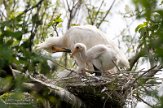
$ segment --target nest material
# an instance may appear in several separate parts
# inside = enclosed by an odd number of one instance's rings
[[[125,103],[126,97],[126,93],[124,93],[123,89],[123,85],[125,85],[128,81],[129,80],[125,77],[120,75],[115,77],[115,75],[111,75],[108,77],[103,77],[87,76],[83,77],[79,76],[72,77],[68,77],[60,79],[48,81],[44,80],[44,82],[49,84],[56,85],[63,88],[68,91],[75,96],[81,100],[81,102],[83,105],[77,107],[81,107],[100,108],[122,108]],[[73,104],[75,104],[74,102]],[[79,104],[78,102],[77,104]]]

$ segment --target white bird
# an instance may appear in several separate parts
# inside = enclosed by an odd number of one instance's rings
[[[95,27],[90,25],[86,25],[88,26],[75,26],[70,28],[63,36],[55,37],[50,37],[45,40],[45,42],[41,43],[36,46],[38,50],[39,49],[44,49],[48,51],[49,52],[59,52],[64,51],[66,50],[62,48],[64,48],[73,49],[75,43],[79,43],[79,42],[83,43],[88,47],[86,48],[91,48],[93,46],[97,44],[103,44],[101,43],[106,44],[113,44],[113,42],[112,41],[107,39],[107,36],[102,33],[104,32],[102,32]]]
[[[101,44],[96,45],[91,48],[87,50],[86,45],[85,45],[82,43],[77,43],[74,45],[74,49],[72,51],[72,55],[70,56],[73,56],[77,54],[80,55],[80,58],[82,62],[79,66],[80,71],[84,73],[84,69],[86,68],[86,64],[90,64],[90,63],[95,66],[99,71],[100,69],[100,72],[104,73],[108,70],[113,69],[116,65],[122,67],[122,68],[124,67],[128,67],[129,63],[125,61],[121,61],[125,59],[121,59],[119,55],[116,51],[116,50],[112,48],[108,45],[108,46]]]
[[[49,52],[65,52],[70,51],[66,49],[68,49],[72,50],[73,49],[75,44],[78,43],[83,43],[87,48],[88,49],[98,44],[101,44],[108,45],[116,51],[121,57],[122,61],[128,62],[127,58],[125,56],[120,50],[114,43],[112,40],[108,39],[107,35],[98,29],[94,26],[86,25],[88,26],[75,26],[70,28],[63,36],[55,37],[51,37],[45,40],[45,42],[41,43],[36,46],[38,50],[39,49],[44,49]],[[74,57],[74,58],[78,65],[82,63],[82,60],[80,59],[80,55],[76,54]],[[122,65],[125,63],[121,63]]]

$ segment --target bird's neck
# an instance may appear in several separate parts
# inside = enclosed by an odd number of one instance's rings
[[[77,57],[78,59],[78,64],[81,68],[85,68],[86,66],[86,61],[87,63],[86,58],[87,60],[85,53],[86,52],[81,51],[83,52],[78,53]]]
[[[56,45],[59,47],[67,47],[67,43],[65,38],[62,36],[58,37],[56,39]]]
[[[86,53],[86,49],[84,49],[84,50],[80,52],[80,55],[82,60],[86,60],[87,58]]]
[[[86,53],[85,52],[81,52],[82,59],[86,59]]]

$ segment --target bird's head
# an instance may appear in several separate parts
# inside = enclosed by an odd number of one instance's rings
[[[63,52],[71,53],[71,50],[66,48],[58,47],[57,47],[53,45],[51,46],[42,47],[36,46],[37,49],[43,49],[50,53]],[[43,43],[39,44],[40,45]]]
[[[86,46],[82,43],[76,43],[74,46],[74,47],[72,51],[71,57],[73,57],[76,53],[80,53],[86,51]]]
[[[46,51],[51,53],[60,52],[66,52],[70,53],[71,51],[71,50],[64,47],[63,48],[61,44],[60,46],[60,38],[58,37],[50,37],[48,38],[43,42],[37,45],[36,48],[37,49],[42,49],[46,50]]]

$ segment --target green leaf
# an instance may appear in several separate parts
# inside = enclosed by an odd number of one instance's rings
[[[55,18],[50,22],[49,21],[48,27],[53,26],[51,25],[57,24],[63,22],[62,18],[60,16],[62,15],[59,15]]]
[[[142,24],[140,24],[136,27],[135,32],[138,32],[143,28],[147,27],[148,23],[149,22],[145,22]]]
[[[18,31],[14,32],[10,30],[7,30],[3,32],[4,34],[2,35],[9,37],[13,37],[17,39],[17,40],[21,40],[22,36],[23,33],[20,31]]]
[[[12,55],[12,50],[7,47],[8,46],[1,45],[0,48],[0,67],[2,67],[11,63],[12,63],[13,57],[12,58],[13,53]]]
[[[17,31],[13,33],[13,35],[17,40],[21,40],[22,36],[23,33],[21,31]]]

